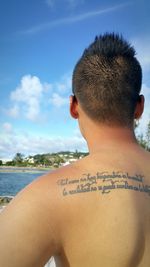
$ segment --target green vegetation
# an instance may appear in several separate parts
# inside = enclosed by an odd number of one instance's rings
[[[3,166],[25,167],[29,167],[48,168],[57,168],[63,165],[68,164],[77,160],[78,159],[85,157],[88,153],[82,152],[78,152],[77,150],[74,152],[66,151],[55,153],[41,154],[37,154],[33,156],[30,156],[26,157],[22,154],[20,153],[16,153],[16,154],[12,160],[13,161],[9,161],[4,164],[2,163]]]
[[[147,125],[145,137],[144,136],[143,134],[137,135],[137,139],[140,145],[146,150],[150,152],[150,120],[148,124],[149,125]],[[136,125],[136,130],[138,127],[138,125]]]

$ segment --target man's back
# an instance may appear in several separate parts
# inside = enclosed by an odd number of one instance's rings
[[[2,213],[0,220],[0,266],[7,267],[43,267],[50,257],[54,256],[58,267],[101,267],[150,267],[150,261],[150,170],[150,154],[142,149],[137,143],[134,132],[134,120],[141,117],[144,106],[144,96],[140,94],[142,79],[142,71],[139,63],[135,57],[135,50],[120,35],[110,34],[96,37],[95,41],[86,49],[75,67],[73,74],[73,94],[70,98],[70,112],[72,117],[78,120],[81,132],[87,142],[90,155],[74,164],[61,168],[36,180],[21,192]]]
[[[149,229],[150,219],[150,179],[149,175],[150,171],[148,164],[150,157],[148,153],[139,151],[127,151],[123,153],[115,151],[104,151],[88,157],[69,168],[63,173],[58,174],[57,185],[60,191],[58,194],[62,194],[62,199],[60,203],[60,216],[59,218],[61,227],[60,232],[62,247],[62,254],[59,258],[64,264],[59,266],[74,267],[83,266],[102,266],[121,267],[127,266],[137,267],[135,266],[145,267],[150,265],[150,259],[149,255],[150,245],[150,233]],[[58,258],[56,256],[56,263]]]
[[[56,171],[39,178],[22,191],[2,214],[0,231],[1,237],[0,246],[3,251],[0,259],[0,266],[9,267],[20,267],[20,262],[22,267],[39,267],[44,265],[50,256],[54,255],[57,266],[70,267],[88,267],[92,266],[97,267],[101,266],[106,267],[150,267],[150,258],[149,254],[150,248],[150,175],[150,154],[142,149],[136,144],[130,144],[130,149],[123,144],[113,148],[106,146],[100,152],[94,153],[74,164],[61,168]],[[10,254],[6,256],[7,250],[3,250],[3,247],[7,248]]]

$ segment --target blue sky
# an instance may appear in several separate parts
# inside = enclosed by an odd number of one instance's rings
[[[148,120],[150,119],[150,52],[150,15],[149,17],[150,3],[148,0],[121,1],[117,0],[108,1],[88,0],[17,0],[10,1],[6,0],[0,0],[0,112],[0,159],[10,159],[14,157],[15,153],[20,152],[26,155],[40,153],[54,152],[62,150],[79,150],[86,151],[86,144],[79,132],[76,121],[72,120],[69,114],[69,96],[71,93],[71,75],[75,64],[81,55],[83,51],[94,39],[96,35],[114,31],[121,34],[134,45],[137,52],[137,57],[141,63],[143,70],[143,80],[142,91],[146,98],[145,111],[140,123],[140,131],[144,131]]]

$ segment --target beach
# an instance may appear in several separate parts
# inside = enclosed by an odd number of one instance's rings
[[[3,172],[29,172],[31,173],[43,171],[51,171],[51,168],[49,167],[22,167],[6,166],[1,166],[0,169],[0,173]]]

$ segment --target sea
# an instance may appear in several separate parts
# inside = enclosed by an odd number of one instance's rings
[[[14,196],[21,190],[30,183],[38,177],[43,175],[49,171],[34,170],[28,169],[12,168],[14,169],[8,168],[9,169],[5,168],[6,169],[0,168],[0,196]]]

